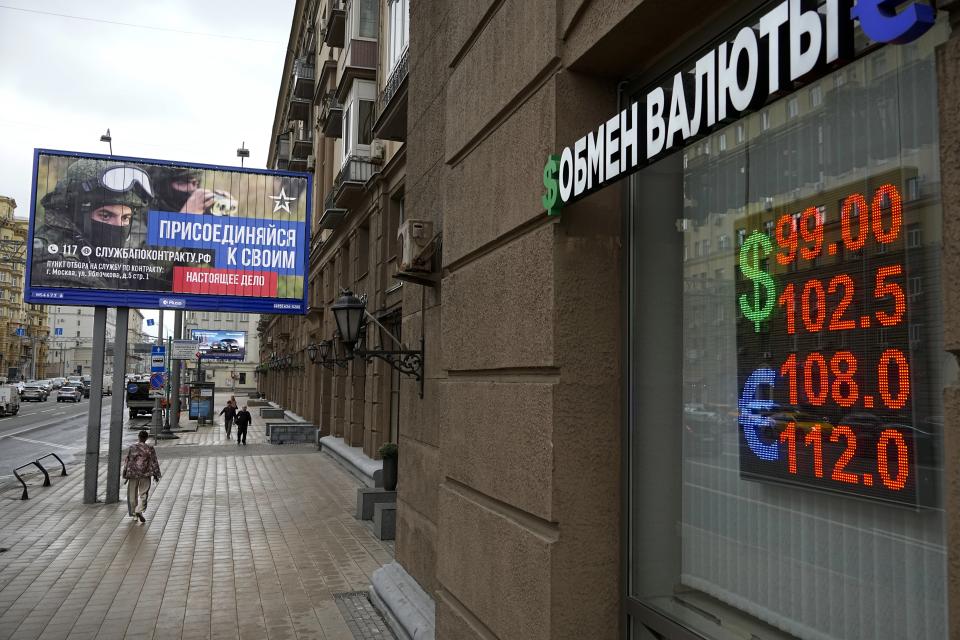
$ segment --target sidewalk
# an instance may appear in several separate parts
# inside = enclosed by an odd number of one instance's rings
[[[251,427],[247,447],[226,440],[221,423],[157,445],[164,476],[151,497],[145,525],[127,518],[124,486],[119,504],[82,505],[82,466],[74,466],[69,477],[53,477],[53,488],[32,488],[30,501],[18,501],[19,490],[0,492],[0,548],[9,548],[0,554],[0,639],[171,638],[331,639],[393,638],[371,611],[359,611],[347,592],[367,591],[373,571],[393,560],[393,544],[376,539],[368,527],[354,518],[357,481],[332,460],[309,445],[265,445],[262,424]],[[101,459],[100,494],[105,488],[105,459]]]

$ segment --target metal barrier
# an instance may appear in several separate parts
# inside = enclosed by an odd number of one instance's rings
[[[61,465],[62,469],[61,476],[67,476],[65,464],[59,456],[53,453],[49,453],[42,456],[36,460],[16,468],[13,471],[14,475],[24,488],[21,496],[21,500],[25,500],[29,499],[27,484],[18,471],[35,465],[44,475],[44,482],[42,486],[46,487],[51,486],[49,474],[39,461],[47,457],[54,457]]]
[[[68,474],[65,467],[65,464],[61,458],[57,454],[53,453],[49,453],[43,456],[42,456],[36,460],[37,464],[41,460],[47,457],[52,457],[56,458],[61,465],[62,469],[60,476],[67,476]],[[49,486],[49,482],[48,482],[43,486]]]
[[[35,461],[31,462],[16,468],[13,472],[18,481],[23,485],[23,491],[21,496],[21,500],[25,500],[29,499],[27,487],[26,483],[23,478],[19,475],[18,470],[33,466],[37,466],[44,474],[48,483],[49,481],[49,477],[47,473],[40,464]]]

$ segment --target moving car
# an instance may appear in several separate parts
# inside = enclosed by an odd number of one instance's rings
[[[25,386],[21,395],[21,400],[25,402],[30,401],[43,402],[47,400],[48,394],[41,386],[35,383],[30,383]]]
[[[18,386],[12,384],[6,385],[0,386],[0,416],[15,415],[19,412],[20,396]]]
[[[153,413],[155,401],[150,397],[150,385],[149,381],[131,381],[126,383],[126,402],[131,420],[141,413]]]
[[[65,385],[58,390],[57,397],[57,402],[63,402],[67,401],[78,402],[83,398],[82,390],[77,387],[69,385]]]

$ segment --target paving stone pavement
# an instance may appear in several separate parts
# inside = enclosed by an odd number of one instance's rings
[[[0,555],[0,639],[35,640],[111,638],[191,640],[205,638],[353,640],[354,636],[336,603],[333,594],[367,589],[373,571],[392,560],[394,544],[377,540],[368,526],[354,519],[357,482],[331,459],[309,446],[237,445],[221,437],[224,429],[208,427],[179,440],[160,443],[158,449],[164,476],[151,496],[145,525],[126,517],[126,503],[82,505],[82,467],[76,466],[68,478],[54,478],[54,487],[32,490],[30,501],[20,501],[18,488],[0,490],[0,546],[10,549]],[[105,464],[101,464],[100,491],[105,489]]]

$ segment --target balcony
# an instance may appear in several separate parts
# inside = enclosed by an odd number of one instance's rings
[[[376,80],[378,60],[378,43],[374,40],[366,40],[352,39],[347,45],[342,58],[343,64],[342,71],[337,84],[336,95],[339,102],[345,102],[347,95],[354,80],[359,79]]]
[[[335,206],[348,209],[358,205],[365,183],[376,173],[377,164],[368,157],[358,156],[350,156],[335,179],[333,185],[332,190]]]
[[[314,98],[314,102],[319,105],[324,97],[329,93],[328,87],[330,83],[330,78],[335,78],[338,65],[337,59],[330,57],[322,62],[320,68],[317,78]]]
[[[331,47],[342,48],[345,42],[345,32],[346,12],[342,0],[331,0],[329,8],[329,13],[325,22],[323,32],[323,42]]]
[[[317,225],[322,229],[335,229],[346,216],[348,212],[347,209],[339,208],[335,205],[334,200],[335,191],[331,190],[325,199],[323,211]]]
[[[293,86],[292,95],[301,98],[308,100],[312,99],[314,94],[314,66],[305,59],[301,58],[294,61],[293,78]]]
[[[287,119],[297,121],[309,121],[310,117],[311,101],[297,96],[291,96],[288,106],[288,110]]]
[[[292,124],[292,151],[290,156],[291,162],[295,160],[300,160],[305,162],[306,158],[313,152],[313,128],[305,125],[304,121],[295,121],[290,124]]]
[[[408,57],[409,49],[403,53],[390,75],[385,86],[378,99],[378,106],[379,112],[373,128],[374,137],[380,139],[405,142],[407,123]]]
[[[280,170],[288,170],[289,166],[290,148],[290,140],[286,135],[282,135],[277,141],[275,160],[275,169]]]
[[[332,91],[323,99],[320,116],[319,118],[323,135],[328,138],[340,138],[342,135],[342,128],[343,106],[335,97]]]

